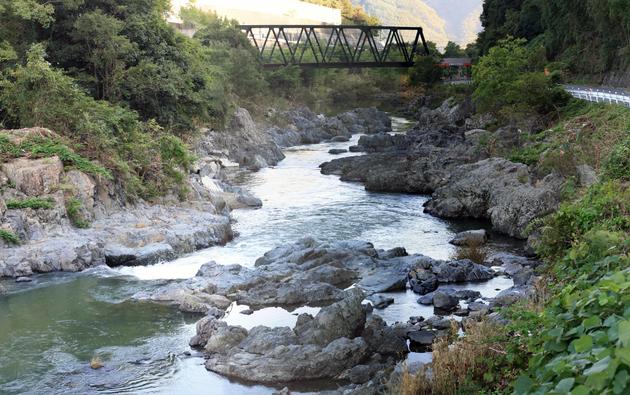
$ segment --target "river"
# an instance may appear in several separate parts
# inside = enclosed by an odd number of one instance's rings
[[[188,348],[188,341],[195,331],[195,322],[201,317],[181,313],[169,307],[130,301],[131,295],[162,285],[168,281],[192,277],[203,263],[213,260],[221,264],[237,263],[251,267],[255,260],[273,247],[309,236],[322,240],[359,239],[371,241],[378,248],[405,247],[409,253],[420,253],[439,259],[448,258],[455,250],[448,242],[456,232],[481,225],[469,222],[453,223],[422,213],[426,196],[366,192],[362,185],[342,182],[335,176],[320,175],[318,165],[333,158],[327,151],[332,148],[345,148],[355,144],[359,137],[355,135],[350,142],[318,144],[291,148],[285,151],[286,157],[278,166],[254,173],[238,172],[233,181],[263,199],[263,208],[255,210],[237,210],[232,213],[237,238],[226,246],[209,248],[172,261],[144,267],[96,268],[80,273],[60,273],[34,276],[31,283],[3,282],[10,295],[0,298],[0,393],[66,394],[70,393],[269,394],[274,388],[232,381],[205,370],[202,357]],[[247,307],[233,304],[225,319],[231,324],[250,328],[256,325],[292,326],[300,312],[316,313],[318,308],[305,306],[293,312],[279,307],[261,309],[248,317],[238,312]],[[383,310],[375,311],[389,323],[406,320],[413,315],[431,316],[433,309],[416,304],[417,295],[409,291],[395,294],[396,303]],[[497,277],[489,282],[459,287],[478,290],[488,298],[513,284],[507,278]],[[336,388],[334,383],[297,383],[292,389],[305,392],[322,388]],[[496,238],[491,249],[509,249],[513,247],[509,240]],[[90,369],[90,360],[96,356],[105,367],[97,370]],[[395,130],[402,131],[407,124],[403,119],[393,118]],[[426,360],[428,355],[412,354],[410,360]]]

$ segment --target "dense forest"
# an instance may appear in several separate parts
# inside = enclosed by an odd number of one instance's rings
[[[482,18],[483,32],[479,35],[478,44],[484,54],[501,39],[509,35],[515,37],[528,39],[533,45],[543,45],[549,59],[564,62],[575,74],[598,74],[613,70],[622,70],[630,67],[630,0],[612,0],[608,1],[592,0],[571,1],[567,0],[489,0],[484,2]]]

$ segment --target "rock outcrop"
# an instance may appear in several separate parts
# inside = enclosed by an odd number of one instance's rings
[[[561,178],[551,175],[538,182],[534,182],[526,165],[514,163],[502,158],[490,158],[476,163],[459,166],[453,170],[448,182],[436,190],[426,205],[426,212],[445,218],[484,218],[490,220],[494,230],[519,238],[526,238],[525,229],[532,221],[554,211],[560,202],[560,188],[563,182]]]
[[[400,359],[407,350],[405,342],[392,331],[388,331],[382,320],[372,319],[366,323],[366,312],[361,303],[364,296],[360,290],[352,289],[344,293],[340,301],[322,309],[315,317],[305,314],[300,315],[294,329],[283,327],[272,328],[259,326],[248,331],[239,327],[233,327],[212,318],[205,318],[197,324],[197,335],[191,340],[191,344],[203,348],[207,358],[205,366],[209,370],[229,376],[256,382],[267,383],[291,382],[296,380],[350,378],[355,382],[363,383],[367,381],[392,358]]]

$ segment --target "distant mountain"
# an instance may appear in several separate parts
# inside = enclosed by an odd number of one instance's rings
[[[474,41],[481,28],[479,17],[482,11],[483,0],[351,0],[355,4],[360,5],[370,14],[380,19],[381,23],[396,25],[418,25],[424,28],[425,37],[429,40],[437,43],[439,47],[444,47],[448,41],[454,41],[462,45]]]

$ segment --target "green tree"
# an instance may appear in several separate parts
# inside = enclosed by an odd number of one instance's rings
[[[449,58],[447,57],[455,58],[460,57],[464,57],[466,56],[466,52],[456,43],[455,42],[449,41],[446,46],[444,50],[443,56]]]
[[[497,113],[511,114],[533,110],[543,113],[548,112],[565,99],[561,89],[555,86],[549,77],[545,76],[543,69],[545,62],[544,56],[539,51],[527,47],[524,39],[509,38],[498,42],[497,46],[491,48],[488,54],[480,58],[479,62],[473,67],[473,80],[475,84],[473,98],[481,111],[491,111]]]
[[[441,67],[440,69],[438,59],[432,56],[424,56],[418,59],[417,59],[414,65],[410,70],[409,79],[410,84],[416,86],[420,85],[431,86],[441,81],[443,73]]]
[[[75,20],[71,35],[77,42],[83,44],[85,52],[85,60],[92,75],[95,87],[95,97],[99,99],[117,100],[120,96],[120,86],[127,63],[127,59],[136,48],[129,39],[121,34],[124,27],[124,22],[105,13],[99,9],[82,15]]]

